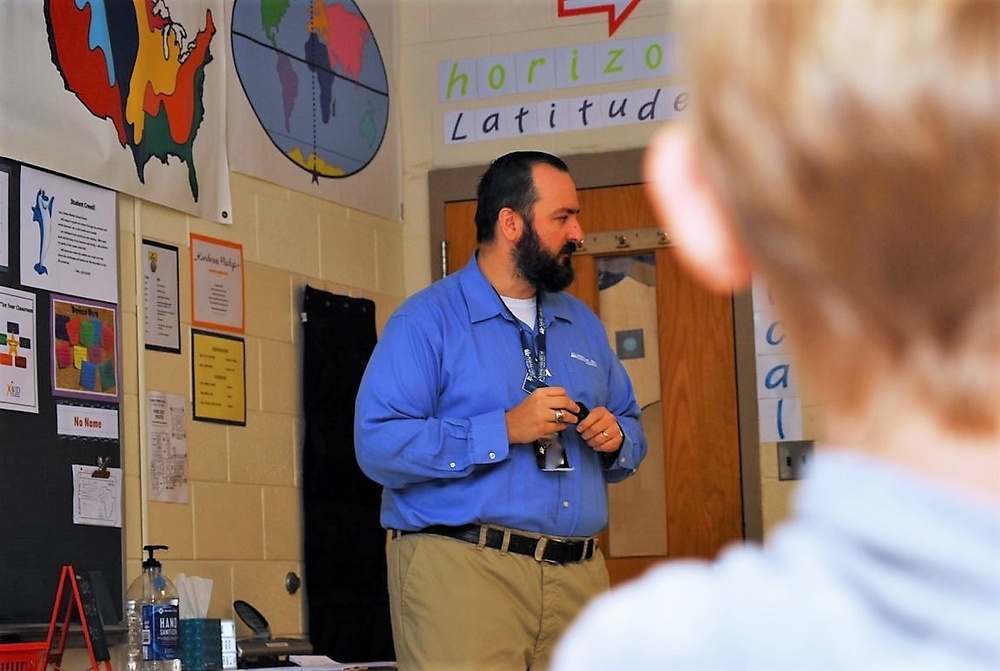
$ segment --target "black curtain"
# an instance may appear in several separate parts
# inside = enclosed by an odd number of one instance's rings
[[[303,459],[304,564],[309,636],[315,653],[325,655],[339,662],[394,660],[386,580],[385,535],[379,523],[381,487],[366,477],[357,465],[354,451],[353,428],[355,399],[361,378],[376,342],[375,305],[371,300],[338,295],[306,286],[303,299],[304,339],[303,371],[305,428]]]

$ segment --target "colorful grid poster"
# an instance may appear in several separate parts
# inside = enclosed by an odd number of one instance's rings
[[[52,395],[75,397],[114,402],[120,401],[119,366],[116,334],[118,329],[117,310],[115,305],[54,295],[51,300],[52,348]]]

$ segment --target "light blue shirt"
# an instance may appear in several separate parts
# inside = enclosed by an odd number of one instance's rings
[[[532,445],[509,443],[504,414],[524,399],[525,360],[518,331],[529,328],[514,318],[479,269],[475,255],[465,268],[410,297],[390,318],[369,362],[357,395],[355,423],[356,456],[361,469],[384,488],[380,523],[387,528],[414,530],[437,524],[485,523],[545,534],[565,536],[591,536],[602,530],[608,522],[606,483],[622,480],[635,471],[647,450],[639,419],[640,413],[628,375],[610,346],[604,326],[585,304],[568,294],[541,293],[547,343],[548,385],[565,387],[570,397],[592,409],[603,405],[614,414],[626,437],[616,460],[608,464],[579,438],[572,424],[561,434],[572,472],[544,472],[537,466]]]
[[[746,546],[731,548],[715,563],[670,562],[594,601],[560,641],[552,671],[642,670],[795,671],[995,671],[1000,668],[1000,507],[977,503],[892,466],[849,451],[827,448],[815,457],[812,470],[798,492],[795,517],[777,530],[764,547]]]

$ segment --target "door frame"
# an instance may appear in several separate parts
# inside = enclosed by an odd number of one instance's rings
[[[757,403],[753,313],[750,290],[732,295],[740,455],[740,472],[743,518],[742,523],[745,541],[763,541],[763,513],[759,431]],[[445,238],[445,205],[449,202],[476,199],[476,186],[486,166],[478,165],[430,170],[428,174],[430,257],[432,282],[443,277],[442,250]],[[619,151],[565,156],[560,157],[567,163],[578,189],[597,188],[642,183],[643,148]]]

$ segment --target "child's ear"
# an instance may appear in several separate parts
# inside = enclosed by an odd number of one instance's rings
[[[684,126],[678,123],[666,128],[655,137],[646,154],[644,167],[647,192],[659,218],[661,227],[669,237],[681,262],[702,284],[717,292],[728,292],[744,288],[751,280],[750,261],[736,233],[731,216],[714,185],[710,182],[693,136]]]

